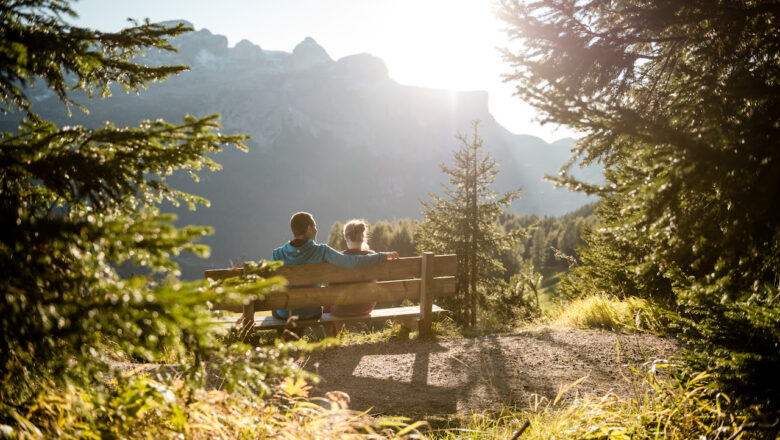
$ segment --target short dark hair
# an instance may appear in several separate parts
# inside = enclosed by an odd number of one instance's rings
[[[310,225],[314,227],[315,223],[313,216],[307,212],[297,212],[291,217],[290,224],[291,229],[294,236],[298,236],[305,235]]]

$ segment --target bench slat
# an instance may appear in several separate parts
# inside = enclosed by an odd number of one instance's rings
[[[277,270],[275,274],[285,277],[288,281],[290,286],[304,286],[322,283],[351,283],[378,280],[395,280],[407,278],[419,278],[421,274],[421,265],[422,257],[407,257],[392,261],[385,261],[374,266],[358,270],[349,269],[327,263],[310,264],[293,266],[284,266]],[[440,277],[452,275],[457,272],[457,260],[456,255],[434,255],[433,277]],[[205,277],[217,280],[242,275],[242,268],[236,269],[221,269],[205,271]]]
[[[296,327],[302,327],[318,325],[362,322],[385,319],[402,318],[412,318],[420,315],[420,309],[416,306],[401,307],[378,309],[373,310],[371,314],[353,317],[338,317],[329,313],[323,314],[321,318],[317,320],[303,320],[296,323]],[[271,316],[259,316],[255,318],[255,327],[258,329],[282,329],[288,327],[292,327],[286,321],[277,319]],[[222,325],[234,325],[235,318],[222,320],[217,322]],[[433,304],[433,312],[437,313],[446,311]]]
[[[420,300],[421,279],[409,280],[332,285],[321,287],[307,287],[271,292],[262,299],[254,302],[254,311],[318,306],[325,304],[337,305],[342,304],[353,304],[365,298],[364,302],[376,302],[393,301],[407,299]],[[432,297],[448,296],[455,293],[456,281],[454,276],[434,278],[432,288]],[[220,303],[215,306],[215,310],[225,310],[237,312],[242,312],[242,304]]]

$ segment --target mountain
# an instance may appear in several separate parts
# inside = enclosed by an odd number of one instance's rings
[[[187,64],[192,69],[160,83],[151,83],[148,90],[137,95],[115,90],[109,99],[88,101],[84,96],[76,99],[89,105],[89,115],[75,110],[70,118],[51,92],[35,95],[34,110],[61,125],[99,126],[108,119],[119,125],[137,125],[140,120],[161,118],[176,123],[185,113],[199,116],[221,113],[224,132],[250,134],[249,154],[231,148],[215,156],[224,171],[202,174],[199,184],[181,176],[171,178],[177,187],[209,198],[212,206],[195,211],[177,210],[180,224],[204,224],[213,226],[216,233],[203,241],[212,247],[212,256],[206,261],[193,257],[180,259],[184,278],[200,278],[203,269],[226,266],[230,260],[269,258],[272,249],[289,239],[288,217],[297,210],[313,212],[324,240],[333,221],[361,217],[371,221],[404,217],[420,218],[420,200],[426,200],[430,192],[439,192],[444,178],[438,165],[449,161],[458,144],[454,137],[458,132],[468,134],[470,121],[478,118],[486,149],[502,164],[495,188],[504,191],[522,186],[525,196],[511,207],[517,214],[561,215],[590,201],[582,194],[567,192],[541,180],[544,174],[554,174],[569,157],[574,140],[566,139],[550,144],[532,136],[512,134],[496,122],[488,110],[488,93],[481,91],[453,91],[401,85],[391,79],[384,61],[370,54],[357,54],[334,60],[311,38],[304,39],[291,53],[265,50],[246,39],[229,48],[225,37],[203,29],[172,39],[178,53],[161,53],[151,49],[142,61],[149,64]],[[0,130],[11,131],[18,125],[19,115],[5,115],[0,120]],[[600,170],[591,166],[577,174],[589,180],[600,180]]]

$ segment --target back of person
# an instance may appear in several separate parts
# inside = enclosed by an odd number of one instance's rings
[[[336,316],[343,317],[360,316],[370,314],[374,309],[376,305],[376,302],[370,302],[371,303],[337,305],[331,306],[330,305],[329,312]],[[375,254],[375,252],[371,250],[353,249],[347,249],[341,252],[347,255],[368,255]]]
[[[346,223],[343,231],[348,248],[341,253],[348,255],[372,255],[376,253],[368,248],[367,240],[368,238],[368,225],[366,221],[354,219]],[[327,306],[324,312],[329,312],[336,316],[343,317],[360,316],[370,314],[376,305],[376,301],[370,303],[366,303],[339,305]]]
[[[325,262],[353,269],[358,269],[377,264],[387,259],[397,259],[399,255],[395,252],[385,252],[353,255],[340,253],[325,244],[319,244],[314,241],[317,231],[313,217],[309,213],[299,212],[292,216],[290,224],[294,239],[273,251],[272,261],[282,261],[286,266],[295,265],[321,263]],[[308,307],[304,308],[273,310],[272,315],[278,319],[286,320],[293,316],[303,320],[318,318],[322,313],[322,307]]]

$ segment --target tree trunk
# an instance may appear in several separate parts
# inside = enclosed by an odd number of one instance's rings
[[[477,133],[475,129],[474,135],[475,137],[473,144],[473,154],[472,158],[473,162],[472,188],[471,207],[471,247],[472,263],[470,284],[471,296],[472,300],[471,305],[471,318],[470,325],[475,328],[477,321],[477,282],[478,274],[477,255],[478,219],[478,180],[477,171],[478,160],[477,141]]]

